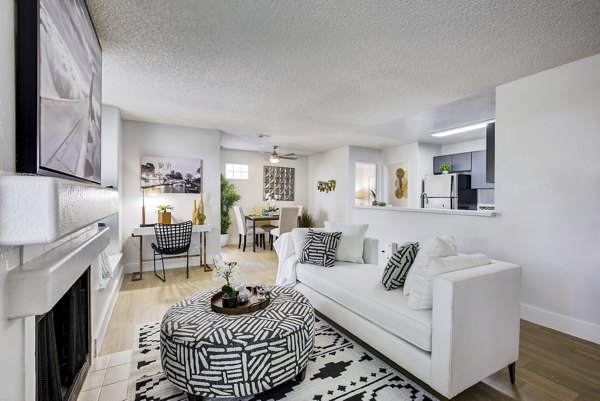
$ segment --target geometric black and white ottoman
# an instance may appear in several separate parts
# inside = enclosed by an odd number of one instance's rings
[[[204,397],[224,398],[249,396],[263,392],[294,378],[301,380],[314,344],[314,330],[315,314],[312,306],[304,296],[295,290],[285,287],[271,287],[271,304],[266,308],[250,314],[240,315],[226,315],[215,313],[210,306],[211,297],[217,290],[197,293],[184,299],[171,307],[164,316],[161,324],[160,343],[161,361],[164,372],[169,381],[188,393],[189,400],[200,400]]]

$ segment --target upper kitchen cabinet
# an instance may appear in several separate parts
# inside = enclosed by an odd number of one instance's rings
[[[492,124],[488,124],[486,131],[486,151],[487,149],[486,158],[486,181],[489,183],[495,183],[495,123],[490,123]]]
[[[486,173],[487,173],[486,162],[486,150],[478,151],[472,153],[471,187],[473,189],[494,189],[494,183],[487,182]]]
[[[449,163],[452,167],[452,172],[466,172],[471,171],[472,167],[471,152],[466,152],[457,154],[437,156],[433,158],[433,168],[434,174],[440,174],[439,166],[444,163]]]
[[[450,164],[451,166],[452,162],[451,155],[445,155],[441,156],[435,156],[433,159],[433,173],[436,174],[441,174],[440,167],[443,163]]]
[[[464,153],[452,154],[451,163],[453,173],[454,172],[464,172],[471,171],[472,167],[472,159],[471,152],[466,152]]]

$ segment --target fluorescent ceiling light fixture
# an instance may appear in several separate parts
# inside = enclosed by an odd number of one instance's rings
[[[437,137],[442,137],[455,134],[466,132],[486,127],[490,123],[495,122],[495,119],[485,121],[481,122],[464,126],[451,129],[437,132],[430,135]]]
[[[271,155],[269,158],[269,159],[271,163],[275,163],[275,164],[279,162],[280,160],[280,158],[279,157],[275,155]]]

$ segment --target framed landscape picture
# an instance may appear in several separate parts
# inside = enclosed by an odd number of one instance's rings
[[[101,120],[102,56],[101,49],[85,0],[25,0],[18,2],[17,25],[17,150],[16,159],[18,172],[50,175],[96,183],[100,183],[101,153]]]
[[[180,158],[157,156],[142,156],[141,163],[141,180],[140,184],[141,188],[153,188],[160,193],[201,193],[203,180],[202,163],[201,159]]]

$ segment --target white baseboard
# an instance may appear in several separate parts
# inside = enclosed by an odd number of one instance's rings
[[[571,335],[585,340],[600,344],[600,325],[584,321],[533,306],[521,303],[521,318],[528,321]]]

